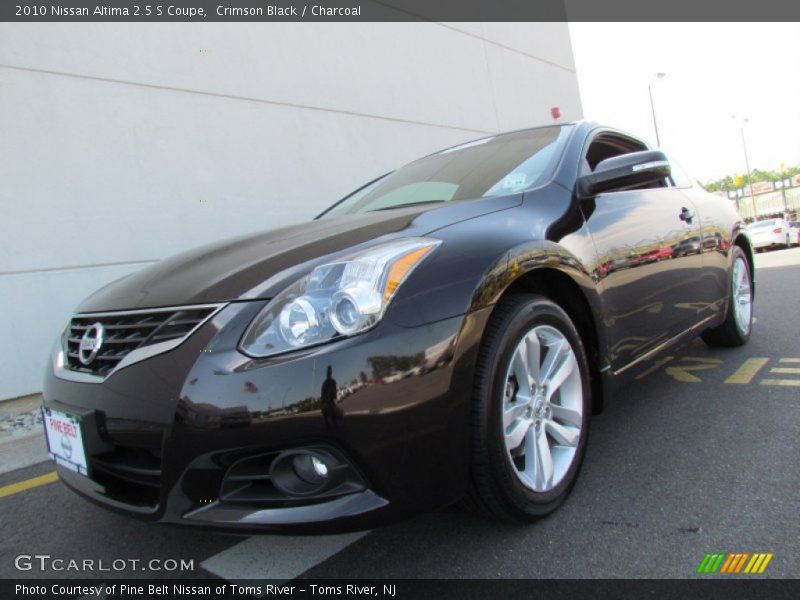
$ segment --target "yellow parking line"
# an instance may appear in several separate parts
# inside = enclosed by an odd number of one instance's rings
[[[779,362],[784,363],[800,363],[800,358],[783,358],[779,359]]]
[[[771,373],[788,374],[800,374],[800,368],[792,367],[777,367],[770,370]]]
[[[741,367],[725,380],[725,383],[730,384],[749,384],[759,371],[770,360],[767,358],[749,358],[743,363]]]
[[[693,372],[707,370],[716,368],[722,365],[722,359],[702,357],[683,357],[678,365],[667,367],[664,372],[676,380],[682,382],[698,383],[703,382],[701,378],[693,374]]]
[[[658,361],[650,367],[636,377],[637,380],[641,380],[648,376],[661,367],[665,364],[673,360],[674,356],[668,356]]]
[[[793,386],[800,387],[800,379],[796,380],[776,379],[765,379],[760,382],[762,386],[763,385],[788,386]]]
[[[2,498],[13,495],[20,492],[54,482],[58,480],[58,474],[54,471],[52,471],[43,475],[2,487],[0,487],[0,498]]]

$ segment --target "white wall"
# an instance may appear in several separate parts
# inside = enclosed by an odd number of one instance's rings
[[[284,24],[5,24],[0,24],[0,313],[4,347],[0,370],[0,399],[38,391],[51,345],[77,301],[105,283],[186,248],[225,237],[305,220],[365,181],[428,152],[489,133],[551,122],[550,106],[560,106],[563,122],[582,117],[567,24],[302,23]]]

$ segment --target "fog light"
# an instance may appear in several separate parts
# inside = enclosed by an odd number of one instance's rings
[[[330,497],[339,494],[352,493],[362,490],[365,486],[361,477],[355,469],[340,452],[332,448],[315,446],[316,447],[298,448],[283,451],[271,461],[269,473],[269,480],[276,490],[290,498]]]
[[[322,461],[315,456],[312,456],[312,465],[317,475],[321,477],[327,477],[328,473],[328,466]]]
[[[296,474],[302,480],[310,484],[320,484],[327,479],[329,470],[327,464],[321,459],[314,455],[304,453],[296,456],[293,460],[293,467]]]

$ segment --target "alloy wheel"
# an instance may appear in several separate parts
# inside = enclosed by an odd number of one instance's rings
[[[732,273],[733,299],[734,305],[734,314],[737,326],[741,332],[748,333],[751,326],[752,306],[752,293],[749,270],[745,260],[738,256],[734,262]]]
[[[574,351],[566,337],[557,328],[547,325],[539,325],[530,330],[515,347],[505,380],[502,422],[506,452],[520,481],[526,487],[536,492],[549,492],[562,481],[575,458],[580,439],[583,416],[583,392],[580,371]]]

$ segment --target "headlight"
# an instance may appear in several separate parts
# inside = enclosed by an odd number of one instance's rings
[[[329,341],[338,337],[354,335],[368,330],[380,321],[397,290],[414,268],[442,242],[426,238],[406,238],[385,243],[346,257],[337,262],[321,265],[279,294],[258,314],[246,331],[239,348],[249,356],[264,357]]]

